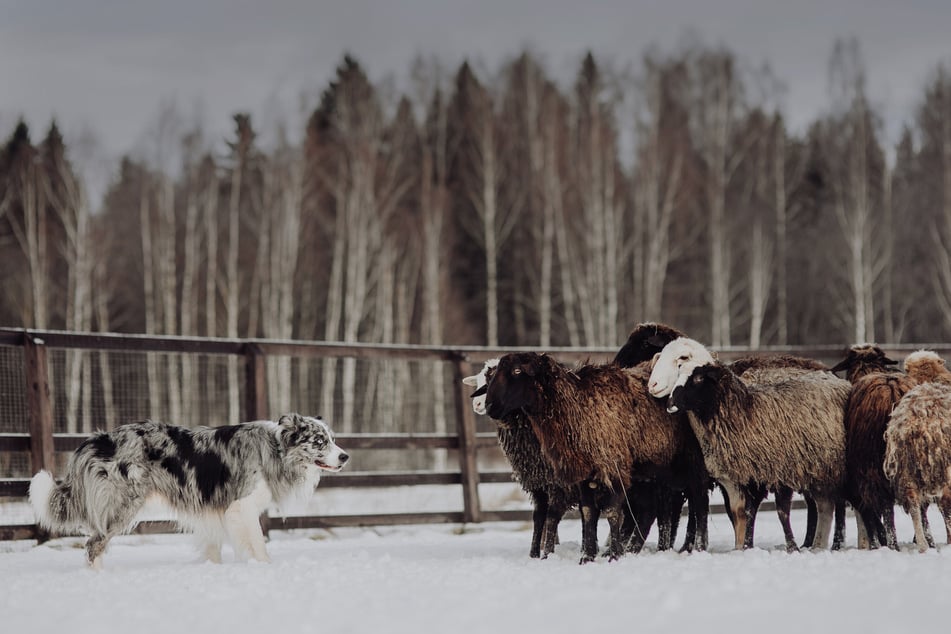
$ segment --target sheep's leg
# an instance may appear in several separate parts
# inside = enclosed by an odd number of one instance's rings
[[[856,509],[856,521],[859,532],[859,549],[877,549],[882,541],[879,534],[880,524],[880,520],[875,512],[864,507],[860,509]]]
[[[675,503],[675,499],[674,492],[664,486],[659,484],[655,484],[655,495],[658,502],[657,506],[658,510],[657,518],[658,530],[658,537],[657,546],[659,551],[663,551],[670,550],[673,546],[675,527],[672,516]]]
[[[790,518],[791,504],[793,492],[790,488],[781,485],[774,494],[777,513],[784,533],[787,552],[798,552],[799,549],[796,543],[790,522]]]
[[[822,498],[816,497],[817,511],[817,523],[816,538],[812,547],[815,550],[829,548],[829,540],[832,529],[833,517],[835,513],[835,500],[823,497]]]
[[[619,559],[623,554],[625,545],[621,535],[621,528],[624,514],[622,508],[623,500],[623,496],[620,498],[613,498],[605,507],[604,514],[608,522],[610,531],[610,541],[607,552],[610,562]]]
[[[558,528],[564,515],[567,510],[563,504],[550,504],[547,512],[543,533],[543,541],[541,557],[545,558],[554,551],[558,535]]]
[[[579,563],[584,564],[595,560],[598,550],[597,526],[600,515],[600,509],[597,503],[597,484],[593,482],[584,482],[579,485],[579,504],[582,523],[582,556]]]
[[[806,529],[802,546],[804,548],[810,548],[814,545],[816,531],[817,519],[818,515],[816,502],[811,495],[805,494],[804,496],[807,507],[807,520]]]
[[[747,530],[747,502],[745,493],[732,482],[721,480],[720,484],[726,493],[729,506],[731,509],[734,519],[735,549],[743,549],[744,547]]]
[[[543,490],[537,490],[532,492],[532,497],[534,501],[533,516],[533,532],[530,550],[530,558],[536,558],[540,557],[541,545],[544,533],[549,506],[549,495]]]
[[[926,552],[929,546],[927,537],[925,531],[925,523],[923,518],[926,514],[927,506],[926,504],[919,503],[917,493],[911,492],[908,496],[908,502],[906,508],[913,521],[915,533],[915,540],[920,553]]]
[[[930,504],[927,500],[920,503],[921,516],[921,522],[925,539],[928,547],[932,548],[936,547],[930,527],[929,521],[927,516],[927,512]]]
[[[951,545],[951,486],[945,487],[939,500],[939,507],[940,507],[944,522],[946,531],[946,543]]]
[[[695,527],[695,532],[692,542],[685,542],[685,547],[692,543],[692,549],[688,548],[688,550],[706,551],[708,544],[708,526],[709,504],[709,492],[702,482],[687,489],[690,519],[694,521]],[[688,538],[690,533],[688,525]]]
[[[639,553],[643,547],[658,513],[658,500],[652,485],[645,483],[634,483],[627,493],[627,503],[625,509],[624,523],[622,527],[622,537],[627,545],[628,552]]]
[[[863,516],[863,514],[857,507],[855,510],[855,518],[857,537],[857,548],[861,550],[868,550],[872,548],[872,543],[869,538],[869,532],[866,527],[867,523]]]
[[[886,545],[893,550],[898,551],[899,547],[897,539],[897,533],[895,525],[894,512],[894,507],[890,502],[885,508],[882,515],[884,530],[886,538]]]
[[[845,500],[840,497],[835,501],[834,512],[834,526],[833,541],[831,549],[835,551],[839,550],[843,547],[845,540],[845,519],[846,515]],[[880,528],[880,521],[878,525]]]
[[[746,487],[746,499],[745,510],[747,519],[744,537],[744,548],[752,548],[754,544],[754,538],[755,522],[759,507],[763,500],[767,494],[765,487]]]

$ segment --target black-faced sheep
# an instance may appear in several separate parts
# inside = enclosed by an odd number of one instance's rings
[[[555,479],[562,487],[578,487],[582,520],[582,563],[593,560],[597,553],[597,521],[603,513],[611,528],[610,557],[615,558],[622,553],[621,523],[625,494],[636,480],[655,480],[687,489],[691,506],[697,509],[697,533],[695,546],[699,551],[706,548],[706,507],[708,477],[699,454],[689,455],[689,430],[684,421],[669,417],[660,405],[648,396],[646,389],[647,368],[627,370],[612,364],[600,366],[585,365],[571,371],[554,362],[549,356],[533,353],[512,353],[501,358],[495,374],[487,386],[487,411],[492,418],[504,419],[516,412],[524,415],[534,431],[545,457],[553,468]]]
[[[529,423],[521,413],[515,412],[501,420],[495,420],[500,448],[512,467],[513,476],[533,502],[533,533],[529,556],[546,558],[554,549],[559,525],[566,512],[578,505],[579,498],[577,486],[561,487],[555,481],[552,467],[543,456],[539,442]],[[631,505],[625,507],[621,534],[629,549],[636,552],[642,548],[652,524],[658,519],[658,550],[666,550],[672,548],[673,530],[664,513],[658,518],[658,509],[666,510],[672,503],[665,489],[653,483],[635,483],[629,494]],[[488,382],[496,370],[499,359],[488,359],[478,374],[464,378],[462,383],[477,388],[471,395],[473,411],[481,416],[486,414],[485,402]]]
[[[851,346],[845,358],[829,370],[834,373],[842,371],[846,372],[846,379],[852,383],[863,376],[873,373],[879,373],[891,370],[890,366],[897,366],[899,362],[889,359],[881,348],[873,344],[866,343]]]
[[[533,506],[533,532],[529,555],[533,558],[546,557],[553,552],[557,537],[557,529],[565,513],[578,504],[578,494],[576,488],[562,488],[555,483],[551,467],[542,455],[540,446],[529,424],[517,412],[503,420],[496,420],[499,446],[511,465],[514,478],[531,498]],[[498,364],[498,359],[489,359],[478,374],[463,379],[464,384],[477,388],[472,396],[472,407],[477,414],[485,414],[485,395],[487,383]]]
[[[618,351],[613,362],[622,368],[632,368],[651,360],[672,340],[685,336],[682,332],[666,324],[651,322],[637,324],[622,347]],[[656,499],[656,509],[658,513],[659,549],[663,549],[662,540],[669,532],[671,544],[675,539],[684,503],[686,499],[683,494],[663,487],[659,487],[653,492]],[[696,518],[692,510],[689,515],[683,550],[691,550],[695,541],[696,527]],[[669,517],[665,516],[663,509],[669,509]]]
[[[687,336],[678,330],[665,324],[649,322],[639,324],[633,329],[624,345],[620,348],[613,362],[621,367],[632,368],[644,362],[652,360],[655,354],[661,352],[666,345],[675,339]]]
[[[881,348],[870,343],[851,346],[845,359],[836,365],[832,370],[845,372],[853,386],[846,406],[845,423],[846,444],[845,489],[846,500],[855,508],[859,548],[874,548],[881,544],[893,549],[898,548],[894,519],[894,492],[882,468],[885,452],[884,434],[893,409],[906,393],[916,385],[915,381],[905,374],[887,371],[897,362],[890,360]]]
[[[895,408],[885,434],[885,450],[884,471],[892,485],[898,501],[912,518],[915,526],[915,538],[920,552],[927,550],[929,543],[923,523],[923,507],[928,500],[937,496],[945,524],[948,543],[951,543],[951,386],[941,383],[925,383],[914,388],[906,394]]]
[[[833,511],[841,495],[844,473],[844,408],[850,389],[849,383],[824,372],[815,372],[795,376],[775,384],[747,385],[728,368],[718,363],[698,366],[674,387],[669,400],[669,411],[688,411],[690,423],[700,443],[708,470],[715,479],[736,489],[740,483],[754,483],[780,493],[777,508],[793,490],[810,494],[817,503],[819,514],[815,547],[827,547]],[[788,550],[796,550],[787,510],[780,512]],[[739,525],[736,537],[737,548],[744,543]],[[735,508],[741,526],[743,509]]]
[[[682,336],[668,344],[655,359],[649,382],[649,391],[657,398],[668,396],[678,380],[686,377],[696,366],[717,363],[715,356],[699,342]],[[814,360],[790,355],[747,356],[727,365],[747,384],[769,384],[787,379],[792,376],[826,369],[826,365]],[[768,493],[766,487],[753,483],[720,483],[731,520],[734,525],[737,548],[748,548],[753,546],[755,522],[759,506]],[[804,547],[811,547],[814,543],[817,515],[816,503],[809,495],[805,494],[808,509],[806,534],[803,543]],[[790,512],[792,491],[779,489],[775,491],[777,511],[784,526]],[[836,510],[835,548],[844,540],[844,503],[838,503]],[[735,516],[738,512],[741,516],[738,522]]]

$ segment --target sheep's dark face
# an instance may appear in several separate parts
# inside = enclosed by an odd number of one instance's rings
[[[634,367],[643,362],[650,360],[670,342],[684,335],[675,329],[663,324],[646,323],[635,326],[628,339],[615,356],[614,363],[621,367]]]
[[[889,372],[892,366],[898,365],[898,362],[888,358],[883,350],[878,346],[870,344],[853,345],[848,352],[846,358],[832,368],[832,372],[845,371],[848,380],[853,381],[861,377],[874,372]]]
[[[725,371],[722,367],[714,365],[702,365],[697,367],[688,375],[684,375],[673,388],[668,400],[668,412],[672,413],[681,412],[694,412],[703,420],[708,419],[715,410],[718,386]]]
[[[538,379],[547,369],[552,362],[548,357],[534,353],[513,353],[502,357],[491,379],[487,385],[486,402],[488,415],[495,419],[502,419],[518,411],[529,412],[536,410],[541,393]]]

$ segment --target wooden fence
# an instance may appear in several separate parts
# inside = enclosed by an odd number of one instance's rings
[[[230,355],[244,359],[244,420],[268,419],[266,359],[270,354],[302,358],[352,358],[370,360],[432,361],[449,364],[453,386],[449,413],[454,422],[453,433],[338,434],[338,442],[349,451],[443,449],[457,457],[457,469],[446,471],[401,471],[369,472],[345,471],[322,480],[320,488],[376,488],[423,485],[461,485],[463,510],[450,512],[369,513],[342,515],[265,518],[266,529],[285,529],[435,523],[473,523],[487,521],[529,521],[532,513],[527,510],[486,510],[480,505],[479,484],[511,482],[511,471],[479,469],[478,454],[498,450],[495,432],[479,433],[468,395],[471,389],[461,385],[462,378],[472,373],[485,359],[512,351],[479,347],[456,347],[355,344],[313,342],[80,333],[0,328],[0,347],[21,348],[28,433],[0,433],[0,458],[6,452],[29,452],[31,472],[55,468],[54,454],[73,451],[87,435],[54,433],[48,351],[55,349]],[[563,362],[598,361],[613,358],[614,349],[577,349],[557,348],[545,350]],[[804,348],[771,348],[758,351],[795,353],[833,363],[844,357],[845,345]],[[45,538],[44,533],[32,524],[0,525],[0,540]],[[24,498],[28,490],[29,478],[0,478],[0,498]],[[174,530],[169,522],[145,522],[137,528],[141,533]],[[720,358],[730,359],[751,353],[746,347],[719,350]],[[903,355],[922,346],[886,346],[890,354]],[[951,349],[947,345],[927,346],[946,355]]]

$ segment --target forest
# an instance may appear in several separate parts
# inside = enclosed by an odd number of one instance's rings
[[[170,168],[152,157],[126,155],[116,165],[103,199],[91,201],[68,136],[52,121],[38,135],[23,118],[0,146],[0,325],[32,328],[336,341],[593,347],[619,345],[636,322],[660,319],[714,346],[941,341],[951,335],[951,73],[936,60],[895,145],[885,142],[881,115],[866,91],[866,72],[857,42],[844,39],[833,46],[828,71],[829,107],[800,134],[788,130],[781,107],[781,81],[764,68],[752,69],[728,49],[696,45],[673,53],[648,53],[629,67],[584,55],[570,84],[561,86],[533,52],[517,53],[497,69],[483,70],[468,62],[449,72],[438,60],[417,60],[405,93],[371,82],[363,62],[344,54],[298,139],[285,128],[265,147],[248,113],[236,113],[226,146],[196,129],[172,125],[156,145],[172,146],[181,163]]]

